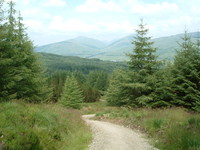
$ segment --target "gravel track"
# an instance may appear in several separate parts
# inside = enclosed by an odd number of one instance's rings
[[[83,118],[86,122],[91,128],[93,133],[93,140],[90,146],[89,145],[89,150],[155,150],[157,149],[153,148],[143,136],[142,134],[138,132],[131,129],[120,126],[112,123],[101,121],[94,120],[90,120],[90,118],[94,117],[96,115],[83,115]]]

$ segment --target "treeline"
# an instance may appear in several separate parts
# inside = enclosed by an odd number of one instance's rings
[[[63,71],[65,70],[73,72],[74,71],[79,71],[85,74],[87,74],[91,71],[103,71],[109,73],[111,73],[115,68],[122,67],[124,68],[128,66],[127,65],[125,62],[120,62],[104,61],[97,59],[90,59],[82,58],[74,56],[62,56],[53,54],[43,53],[39,53],[42,55],[41,59],[46,67],[47,68],[47,72],[50,74],[54,73],[56,71]]]
[[[177,53],[174,59],[173,63],[165,63],[157,60],[157,56],[155,54],[156,50],[153,46],[153,42],[150,42],[151,37],[147,36],[148,31],[142,21],[137,30],[136,29],[137,34],[135,38],[132,43],[134,46],[133,53],[127,54],[131,60],[128,63],[129,69],[119,69],[115,71],[112,75],[108,89],[106,93],[105,97],[110,105],[114,105],[121,106],[125,105],[135,107],[172,107],[174,106],[183,107],[191,110],[200,111],[200,42],[199,38],[194,44],[186,31],[181,43],[179,43],[180,47],[177,51]]]
[[[60,96],[63,95],[67,95],[74,98],[78,95],[80,95],[81,102],[94,102],[99,100],[100,98],[104,93],[108,86],[108,80],[109,74],[103,71],[90,71],[89,74],[83,74],[82,72],[78,71],[72,71],[74,72],[66,71],[56,71],[56,72],[48,76],[48,84],[52,89],[53,96],[52,97],[51,101],[56,102],[58,102],[61,98],[63,102],[63,97]],[[69,91],[67,90],[71,90],[71,94]],[[64,98],[67,99],[71,99],[69,98]],[[72,102],[73,104],[73,100],[71,100]]]

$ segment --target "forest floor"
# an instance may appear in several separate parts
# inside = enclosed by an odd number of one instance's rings
[[[86,122],[91,128],[94,135],[93,140],[90,146],[89,145],[89,150],[150,150],[155,149],[148,143],[147,139],[145,139],[143,134],[137,131],[131,130],[133,129],[128,128],[108,122],[93,120],[90,119],[96,115],[83,115],[83,118]]]

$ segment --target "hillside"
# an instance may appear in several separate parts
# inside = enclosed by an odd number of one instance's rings
[[[37,47],[35,50],[38,52],[49,53],[67,56],[77,56],[85,58],[96,58],[104,60],[108,60],[117,61],[127,60],[127,58],[124,54],[131,52],[133,46],[131,43],[134,37],[132,34],[131,36],[127,36],[118,40],[115,41],[110,44],[108,44],[105,42],[89,38],[83,37],[77,37],[77,38],[61,42]],[[172,59],[175,54],[176,49],[178,49],[178,45],[181,41],[181,36],[182,38],[183,34],[179,34],[177,35],[173,35],[171,36],[152,39],[153,42],[155,42],[154,46],[158,48],[157,54],[158,54],[160,59]],[[199,36],[200,38],[200,32],[193,32],[189,34],[194,42]]]
[[[60,70],[75,71],[80,71],[84,73],[88,73],[91,71],[97,70],[101,70],[107,72],[112,72],[113,70],[114,69],[120,67],[126,67],[126,63],[124,62],[119,62],[105,61],[94,58],[92,59],[83,58],[75,56],[63,56],[52,54],[44,53],[40,53],[41,55],[41,59],[44,63],[46,67],[50,73],[56,70]]]

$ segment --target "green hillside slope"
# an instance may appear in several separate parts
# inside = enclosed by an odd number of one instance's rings
[[[36,49],[37,52],[40,52],[56,54],[67,56],[77,56],[85,58],[96,58],[104,60],[119,61],[123,61],[128,59],[125,54],[130,52],[133,48],[133,46],[131,42],[134,38],[134,36],[132,35],[120,39],[115,41],[108,45],[104,42],[89,38],[84,37],[80,37],[66,41],[47,45],[38,47]],[[158,49],[157,53],[160,59],[166,59],[171,60],[175,54],[176,50],[180,46],[177,44],[181,42],[181,38],[184,34],[179,34],[171,36],[152,39],[152,40],[155,44],[153,45],[158,48]],[[199,36],[200,38],[200,32],[194,32],[189,34],[194,42],[195,41],[196,41]]]
[[[49,74],[50,73],[56,70],[60,70],[75,71],[80,71],[84,73],[89,73],[90,71],[99,70],[108,72],[112,72],[113,70],[114,69],[120,67],[126,67],[126,63],[124,62],[119,62],[105,61],[97,59],[90,59],[82,58],[75,56],[62,56],[53,54],[43,53],[39,53],[41,54],[41,58],[44,63],[48,69]]]

